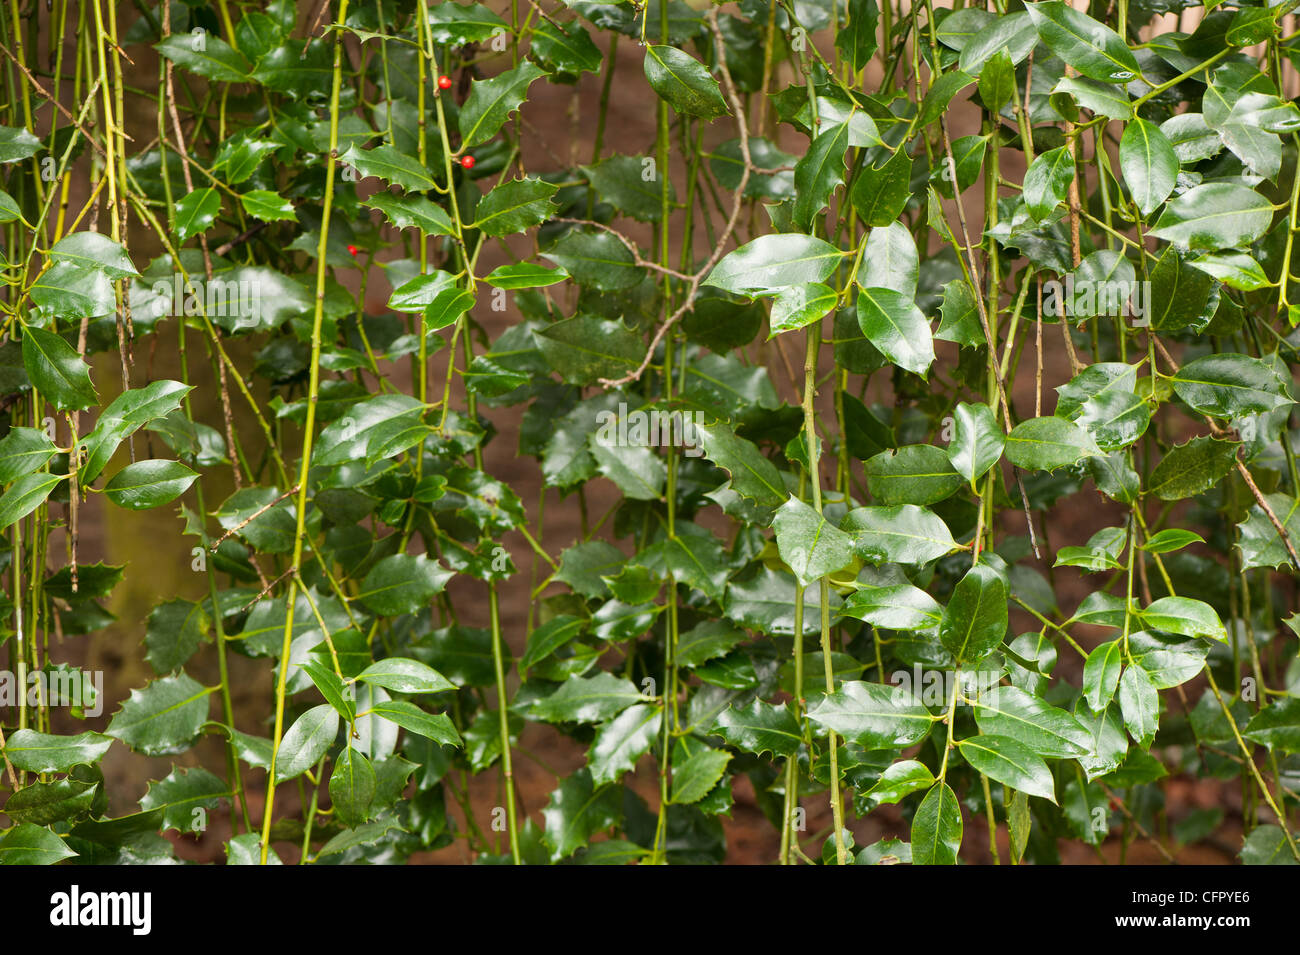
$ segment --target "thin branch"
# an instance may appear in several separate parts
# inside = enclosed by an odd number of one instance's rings
[[[299,486],[295,486],[260,508],[236,525],[229,529],[209,548],[209,552],[215,554],[219,546],[226,540],[240,531],[252,522],[280,503],[297,493]]]
[[[1250,490],[1257,504],[1266,515],[1279,535],[1295,567],[1300,570],[1300,558],[1285,528],[1254,481],[1249,471],[1239,457],[1234,459],[1238,471]],[[1240,446],[1237,454],[1241,453]]]
[[[717,23],[717,8],[713,7],[706,15],[710,30],[713,34],[719,71],[723,80],[723,86],[736,118],[744,166],[739,184],[733,194],[733,207],[724,229],[704,266],[692,276],[683,278],[688,281],[688,289],[681,305],[658,329],[642,361],[634,371],[617,380],[601,379],[599,383],[606,388],[616,388],[639,380],[650,364],[657,348],[672,327],[688,312],[693,310],[695,297],[702,282],[721,258],[730,238],[734,235],[743,205],[745,192],[753,165],[750,149],[746,117],[727,65],[722,34]]]
[[[693,277],[643,258],[635,244],[628,238],[617,230],[607,225],[594,220],[565,217],[553,217],[550,221],[571,224],[598,229],[610,234],[620,241],[634,257],[634,264],[638,267],[650,269],[689,282]]]
[[[54,98],[39,82],[28,69],[25,64],[14,55],[4,44],[0,43],[0,49],[20,70],[39,94],[53,104],[78,130],[90,143],[93,148],[99,152],[101,156],[106,155],[104,149],[89,133],[69,110]]]

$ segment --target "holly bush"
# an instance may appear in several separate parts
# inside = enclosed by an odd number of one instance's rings
[[[1292,256],[1300,197],[1294,2],[988,0],[982,5],[823,0],[478,2],[183,2],[16,1],[4,15],[0,219],[4,223],[0,563],[8,656],[1,863],[168,862],[214,818],[223,820],[227,862],[397,862],[454,844],[476,862],[722,863],[739,795],[770,861],[785,863],[1037,863],[1225,845],[1245,863],[1294,863],[1300,736],[1297,587],[1300,493],[1291,416],[1300,305]],[[86,648],[105,640],[155,673],[124,700],[88,697]],[[193,584],[170,591],[142,554],[126,567],[86,560],[86,534],[133,533],[163,562],[191,567]],[[560,756],[549,791],[523,791],[515,770],[539,740]],[[124,579],[153,609],[118,622],[108,608]],[[654,114],[653,137],[640,142],[630,117]],[[144,757],[177,757],[166,775]]]

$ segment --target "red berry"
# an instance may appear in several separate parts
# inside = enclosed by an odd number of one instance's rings
[[[354,245],[349,244],[347,247],[348,252],[353,256],[357,256],[359,251],[357,247]]]
[[[475,164],[475,158],[471,155],[464,155],[460,161],[462,167],[468,170],[473,168]]]
[[[450,89],[452,85],[452,81],[450,77],[445,75],[440,75],[437,81],[439,88],[445,90]]]

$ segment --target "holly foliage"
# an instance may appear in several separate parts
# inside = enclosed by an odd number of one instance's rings
[[[458,3],[112,3],[22,0],[5,16],[0,175],[4,275],[0,460],[4,638],[11,674],[82,686],[77,647],[105,640],[143,657],[155,676],[121,700],[12,696],[4,721],[4,863],[168,862],[213,812],[230,816],[227,862],[391,863],[455,844],[480,863],[722,863],[738,797],[761,809],[773,862],[846,863],[1060,862],[1072,843],[1122,859],[1131,845],[1173,860],[1185,845],[1230,837],[1242,863],[1294,863],[1300,759],[1299,482],[1294,446],[1300,131],[1294,3],[862,1]],[[87,563],[81,531],[111,511],[119,534],[151,508],[175,517],[156,559],[192,565],[194,587],[159,593],[147,563]],[[176,762],[139,793],[109,793],[101,764],[112,749]],[[567,748],[573,771],[545,769],[550,793],[522,791],[521,761],[539,738]],[[242,656],[261,674],[257,708],[237,709],[230,664]],[[1209,780],[1219,803],[1193,810],[1171,798],[1172,782]],[[152,595],[147,619],[114,619],[119,587]],[[495,780],[498,806],[471,799],[472,776]],[[653,118],[653,138],[619,128],[628,110]],[[558,510],[579,533],[546,532]]]

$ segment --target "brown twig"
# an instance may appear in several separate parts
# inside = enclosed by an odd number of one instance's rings
[[[213,254],[219,257],[223,256],[267,227],[269,223],[265,221],[259,220],[239,235],[234,237],[213,250]]]
[[[628,238],[617,230],[607,225],[594,220],[566,217],[554,217],[548,221],[565,223],[598,229],[612,235],[623,244],[634,257],[634,264],[638,267],[650,269],[684,281],[690,281],[693,277],[646,259],[641,256],[635,244]]]
[[[3,753],[4,762],[11,785],[11,789],[16,792],[21,788],[12,764],[5,748],[7,745],[2,726],[0,726],[0,753]]]
[[[1010,433],[1013,428],[1010,413],[1011,407],[1001,369],[997,362],[993,330],[984,300],[984,283],[980,276],[970,239],[970,235],[960,190],[954,187],[954,196],[962,238],[962,243],[975,293],[977,311],[990,355],[990,364],[996,384],[1005,432]],[[959,180],[946,117],[941,113],[939,121],[948,174],[952,183],[956,184]],[[1025,513],[1031,545],[1036,558],[1041,557],[1027,496],[1019,482],[1014,466],[1012,472],[1013,480],[1020,492]],[[937,56],[937,44],[932,31],[931,42]],[[992,293],[996,305],[997,288]],[[978,561],[978,548],[974,555]]]
[[[1240,458],[1241,448],[1239,447],[1234,461],[1237,470],[1246,484],[1257,504],[1267,517],[1277,532],[1295,567],[1300,570],[1300,557],[1284,526],[1255,482],[1248,469]],[[1148,332],[1160,354],[1175,373],[1180,368],[1156,335]],[[1219,434],[1223,433],[1211,416],[1204,416],[1213,433]]]
[[[1069,208],[1072,266],[1077,269],[1081,262],[1080,211],[1081,202],[1078,182],[1077,137],[1075,124],[1068,120],[1064,123],[1067,149],[1071,160],[1073,174],[1068,185],[1068,200]],[[1063,313],[1060,317],[1063,338],[1071,368],[1072,375],[1077,376],[1082,370],[1070,333],[1070,324]],[[1074,70],[1066,66],[1066,76],[1073,76]]]
[[[307,42],[299,58],[305,58],[307,47],[310,43],[317,28],[319,27],[325,13],[329,7],[329,0],[320,0],[315,11],[309,21],[309,25],[307,29]]]
[[[1148,839],[1166,861],[1171,864],[1176,864],[1176,860],[1163,844],[1145,829],[1125,804],[1123,800],[1116,796],[1112,790],[1104,784],[1098,783],[1113,806],[1120,810],[1143,838]]]
[[[182,174],[188,191],[193,192],[193,182],[189,167],[190,161],[175,99],[172,62],[168,59],[165,66],[165,88],[168,110],[175,134],[177,150],[181,163]],[[227,444],[230,451],[234,486],[238,491],[243,485],[238,448],[236,444],[228,383],[224,366],[218,359],[217,366]],[[206,235],[201,233],[199,237],[207,283],[213,280],[213,268]],[[170,34],[170,5],[164,2],[164,34]],[[326,4],[322,1],[322,9]]]
[[[264,589],[240,609],[241,614],[249,610],[259,601],[269,593],[273,588],[287,577],[296,573],[297,568],[292,566],[275,579],[267,584],[263,578],[265,584]],[[290,607],[289,612],[292,617],[294,610]]]
[[[736,117],[744,168],[734,195],[732,211],[713,251],[701,269],[691,276],[680,276],[689,283],[682,305],[659,327],[642,361],[634,371],[616,380],[600,379],[600,384],[607,388],[619,387],[639,380],[651,362],[658,346],[671,328],[689,311],[693,310],[695,297],[701,284],[723,255],[723,251],[735,231],[743,205],[745,192],[753,165],[750,151],[748,130],[744,110],[726,63],[725,48],[721,32],[717,24],[717,8],[713,7],[705,15],[714,38],[718,67],[726,94]]]
[[[1254,481],[1249,471],[1238,456],[1234,460],[1238,471],[1250,490],[1258,505],[1268,518],[1279,535],[1295,567],[1300,570],[1300,558],[1285,528]],[[1241,453],[1240,446],[1237,454]]]
[[[979,273],[970,240],[963,203],[959,191],[954,189],[955,200],[962,237],[962,243],[974,287],[978,314],[990,353],[995,356],[993,333],[983,296],[983,281]],[[991,363],[998,390],[1005,430],[1009,433],[1012,428],[1010,416],[1010,404],[1006,393],[1004,380],[1000,368],[994,359]],[[958,182],[957,168],[945,117],[940,116],[940,126],[949,175],[953,184]]]
[[[4,44],[0,43],[0,49],[21,71],[39,94],[53,104],[77,129],[101,155],[106,155],[104,148],[95,140],[70,111],[45,90],[28,69]]]
[[[1042,321],[1042,286],[1041,279],[1037,280],[1036,299],[1037,306],[1035,319],[1036,345],[1035,393],[1035,417],[1041,417],[1043,364]]]
[[[209,553],[215,553],[220,545],[226,540],[237,533],[271,509],[298,492],[299,487],[295,486],[260,508],[236,525],[228,529],[209,549]]]

